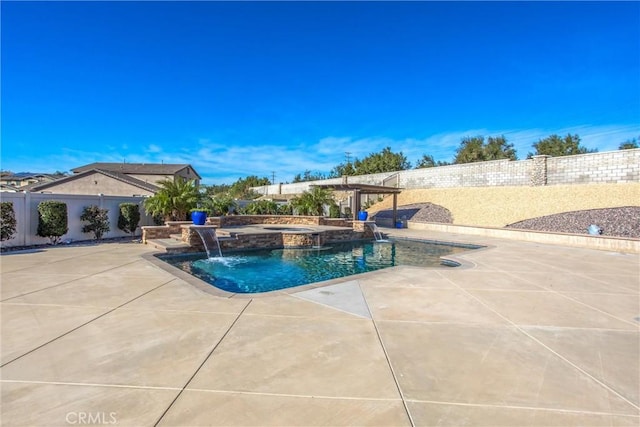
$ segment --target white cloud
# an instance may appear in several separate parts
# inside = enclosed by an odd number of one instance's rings
[[[149,144],[146,149],[145,152],[148,153],[159,153],[163,151],[161,147],[155,144]]]
[[[194,144],[194,148],[183,145],[170,145],[150,144],[141,151],[128,151],[121,148],[107,148],[106,152],[94,150],[86,151],[74,149],[63,149],[57,154],[43,158],[30,157],[3,159],[3,168],[17,172],[23,171],[42,172],[66,171],[93,162],[166,163],[184,163],[193,165],[203,178],[204,183],[231,183],[242,177],[253,175],[270,178],[275,171],[277,182],[291,181],[295,175],[308,170],[314,173],[328,173],[332,168],[345,161],[347,151],[352,160],[378,152],[388,146],[395,152],[402,152],[413,165],[424,154],[431,155],[437,160],[451,161],[463,137],[480,135],[485,137],[503,135],[515,146],[519,159],[524,159],[533,149],[532,145],[540,139],[556,134],[563,136],[569,133],[579,135],[584,146],[601,151],[617,150],[621,142],[640,137],[640,125],[614,125],[598,126],[584,125],[554,129],[468,129],[447,131],[423,138],[407,138],[397,139],[381,136],[358,138],[346,136],[328,136],[305,144],[293,146],[279,145],[233,145],[202,138]]]

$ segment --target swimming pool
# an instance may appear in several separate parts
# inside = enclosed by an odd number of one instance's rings
[[[220,289],[235,293],[253,293],[273,291],[377,270],[400,265],[427,266],[436,266],[442,264],[441,256],[457,253],[481,247],[470,245],[456,245],[403,239],[386,242],[359,241],[342,243],[314,249],[285,249],[251,250],[227,254],[222,257],[207,258],[205,254],[177,255],[160,255],[160,259]]]

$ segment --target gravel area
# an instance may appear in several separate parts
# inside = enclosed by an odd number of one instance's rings
[[[587,230],[591,224],[597,225],[602,231],[602,236],[612,236],[632,238],[640,238],[640,207],[622,207],[618,208],[597,209],[569,212],[529,219],[511,224],[507,225],[506,228],[522,229],[580,234],[588,234]]]
[[[447,209],[441,206],[431,203],[417,203],[397,207],[397,217],[400,219],[405,219],[420,222],[431,222],[451,224],[453,220],[451,212]],[[374,216],[374,218],[392,218],[394,212],[390,209],[378,211]]]
[[[568,212],[528,219],[507,225],[506,228],[578,234],[588,234],[588,227],[593,224],[598,226],[602,231],[602,236],[613,236],[631,238],[640,238],[640,207],[622,207],[620,208],[594,209]],[[409,221],[453,224],[451,212],[444,207],[430,203],[417,203],[398,207],[398,218],[405,216]],[[392,210],[386,209],[376,213],[373,218],[392,218]]]

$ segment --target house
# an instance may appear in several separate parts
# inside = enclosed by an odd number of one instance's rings
[[[51,182],[59,178],[61,175],[57,175],[42,173],[20,172],[13,174],[7,174],[0,176],[0,188],[6,191],[21,191],[28,190],[35,185]]]
[[[153,196],[159,189],[158,182],[165,180],[174,180],[179,177],[189,180],[195,180],[196,185],[199,185],[201,178],[192,166],[185,164],[157,164],[135,163],[94,163],[72,169],[73,175],[48,183],[36,186],[31,189],[32,192],[46,192],[66,194],[98,194],[124,196]]]

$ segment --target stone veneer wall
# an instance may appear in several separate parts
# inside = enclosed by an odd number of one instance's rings
[[[145,226],[141,227],[142,231],[142,240],[145,244],[148,240],[155,239],[167,239],[171,237],[171,235],[182,234],[182,225],[189,224],[193,223],[190,221],[167,221],[165,225],[157,226]]]
[[[233,239],[224,239],[220,241],[221,248],[223,252],[229,249],[263,248],[278,248],[283,247],[282,234],[280,233],[267,233],[263,234],[256,234],[238,235]]]
[[[222,237],[219,241],[222,250],[235,249],[258,248],[290,248],[311,247],[317,245],[323,245],[334,243],[373,238],[373,233],[370,227],[366,226],[363,222],[356,222],[354,229],[344,229],[309,231],[293,232],[287,231],[280,233],[269,233],[239,234],[232,238]],[[188,244],[195,251],[204,251],[204,246],[199,234],[195,230],[195,226],[191,225],[182,225],[181,230],[182,241]]]
[[[323,217],[315,216],[274,215],[231,215],[214,218],[208,218],[208,223],[218,225],[221,227],[230,226],[236,226],[258,224],[304,225],[320,225],[321,221]]]
[[[339,227],[344,229],[292,232],[274,233],[239,234],[232,238],[221,238],[220,243],[222,249],[234,249],[262,247],[266,248],[275,247],[310,247],[318,244],[318,234],[320,238],[320,244],[323,245],[328,243],[373,238],[373,232],[366,222],[332,218],[258,215],[239,215],[223,217],[212,217],[207,219],[207,225],[222,228],[219,224],[223,223],[228,226],[226,218],[232,219],[231,223],[237,226],[249,224],[269,224],[324,225]],[[202,241],[191,222],[180,222],[174,221],[162,226],[148,226],[142,227],[143,234],[142,239],[144,243],[152,239],[166,239],[179,234],[182,241],[200,251],[205,250]]]

